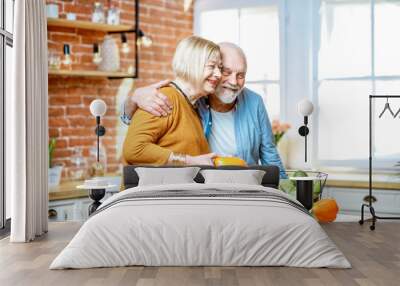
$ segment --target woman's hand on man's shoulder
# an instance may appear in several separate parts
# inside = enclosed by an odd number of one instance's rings
[[[151,85],[138,88],[134,91],[132,96],[130,96],[130,100],[140,108],[154,115],[159,117],[164,116],[168,116],[171,112],[173,107],[170,101],[167,96],[160,92],[160,88],[168,86],[171,80],[165,80]]]

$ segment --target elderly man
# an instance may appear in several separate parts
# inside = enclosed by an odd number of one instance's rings
[[[204,100],[198,100],[198,110],[202,120],[204,131],[212,152],[224,156],[236,156],[242,158],[249,164],[277,165],[280,169],[280,178],[287,178],[282,162],[274,144],[271,125],[261,96],[244,87],[247,67],[246,58],[241,48],[231,43],[220,43],[223,67],[221,82],[215,94]],[[122,119],[126,124],[130,124],[130,119],[137,108],[141,108],[157,116],[166,116],[173,107],[163,95],[156,90],[169,82],[164,81],[154,85],[137,89],[124,103]]]

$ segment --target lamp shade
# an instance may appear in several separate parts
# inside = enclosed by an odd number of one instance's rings
[[[90,105],[90,111],[92,115],[96,117],[98,116],[102,116],[106,113],[107,107],[106,103],[103,100],[99,99],[95,99],[97,100],[93,100]]]
[[[298,113],[303,116],[309,116],[313,111],[314,107],[312,103],[312,102],[307,99],[304,99],[299,102],[297,108],[298,106]]]

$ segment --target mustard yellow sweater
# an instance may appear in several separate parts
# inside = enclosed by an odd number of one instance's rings
[[[162,165],[167,163],[171,152],[187,154],[193,156],[209,153],[209,147],[203,132],[201,121],[192,105],[188,102],[186,98],[173,87],[164,87],[160,91],[165,94],[173,105],[173,109],[170,115],[166,117],[156,117],[147,112],[140,109],[136,111],[133,117],[126,136],[123,147],[123,155],[126,163],[131,164],[149,164]]]

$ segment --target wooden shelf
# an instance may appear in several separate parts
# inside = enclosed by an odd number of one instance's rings
[[[129,25],[110,25],[106,24],[89,22],[89,21],[70,20],[54,18],[47,18],[47,26],[58,27],[64,27],[81,29],[97,31],[108,32],[115,32],[113,33],[122,32],[130,32],[134,31],[134,27],[133,27]]]
[[[73,70],[55,70],[49,69],[48,71],[48,75],[50,76],[54,76],[75,77],[88,77],[103,78],[101,77],[110,78],[130,78],[134,77],[134,74],[131,74],[123,72],[107,72],[101,71]]]
[[[135,32],[135,27],[128,25],[111,25],[99,23],[94,23],[89,21],[71,20],[62,19],[54,18],[47,18],[47,27],[63,27],[105,32],[106,33],[112,33]],[[136,78],[136,75],[125,72],[107,72],[99,71],[77,70],[53,70],[49,69],[49,76],[77,77],[109,78],[117,78],[115,79],[124,78]]]

